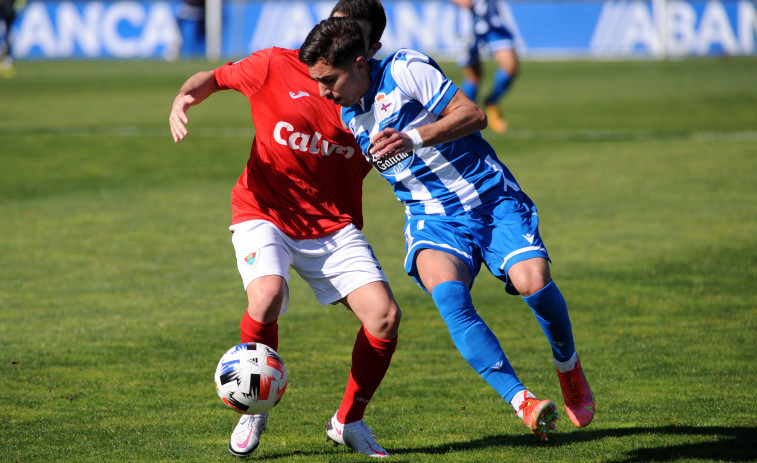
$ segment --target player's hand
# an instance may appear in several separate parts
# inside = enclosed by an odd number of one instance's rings
[[[169,118],[169,122],[174,142],[177,143],[182,140],[187,136],[188,132],[186,125],[188,122],[188,118],[186,114],[187,110],[194,104],[196,100],[193,96],[186,94],[180,94],[175,98]]]
[[[398,131],[392,128],[386,128],[377,133],[373,138],[369,154],[373,155],[377,159],[386,156],[390,156],[399,153],[412,151],[413,147],[412,141],[407,134]]]

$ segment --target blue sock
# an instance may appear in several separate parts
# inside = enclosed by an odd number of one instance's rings
[[[433,290],[432,297],[443,319],[447,326],[451,337],[458,350],[473,369],[509,403],[516,393],[525,389],[517,377],[512,367],[506,357],[496,337],[476,312],[469,291],[461,281],[449,281],[437,285]]]
[[[555,283],[552,281],[533,295],[523,298],[534,313],[551,346],[554,358],[560,361],[567,361],[575,353],[575,349],[571,325],[565,300]]]
[[[463,79],[461,89],[469,99],[475,102],[477,97],[478,85],[473,81],[469,79]]]
[[[491,94],[486,98],[485,103],[487,105],[496,104],[507,91],[513,81],[512,77],[500,68],[495,71]]]

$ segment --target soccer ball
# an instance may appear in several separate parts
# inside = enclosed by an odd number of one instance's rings
[[[275,350],[265,344],[252,342],[237,345],[228,350],[220,359],[215,372],[215,382],[218,395],[226,406],[242,414],[259,414],[267,412],[275,406],[281,399],[287,387],[287,373],[283,361]]]

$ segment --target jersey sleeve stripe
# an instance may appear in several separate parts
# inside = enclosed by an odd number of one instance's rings
[[[450,101],[457,91],[457,86],[450,80],[448,80],[442,89],[429,102],[426,109],[439,117],[440,114]]]

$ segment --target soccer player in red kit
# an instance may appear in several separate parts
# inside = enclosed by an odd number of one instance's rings
[[[278,317],[287,309],[289,268],[293,268],[310,285],[319,301],[324,305],[342,303],[355,314],[362,323],[353,348],[351,370],[342,403],[327,425],[327,437],[336,444],[345,444],[357,452],[376,457],[388,456],[387,452],[377,444],[370,429],[362,420],[367,405],[386,373],[396,346],[401,313],[379,264],[362,233],[362,181],[370,169],[351,133],[342,128],[337,105],[320,97],[317,83],[311,79],[307,67],[299,61],[297,50],[271,48],[259,51],[242,60],[191,76],[182,86],[173,103],[169,121],[174,141],[179,142],[188,135],[186,111],[219,90],[235,89],[249,98],[256,133],[246,167],[232,191],[232,239],[239,269],[248,297],[248,306],[240,325],[242,342],[261,342],[278,350]],[[370,55],[378,50],[386,19],[383,7],[378,0],[340,0],[331,15],[354,17],[363,26]],[[234,456],[246,457],[255,450],[268,420],[267,414],[242,416],[230,438],[229,449]]]

